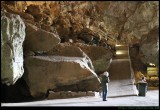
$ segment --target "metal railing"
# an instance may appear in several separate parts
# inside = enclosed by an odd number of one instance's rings
[[[108,33],[110,32],[106,32],[106,33],[103,31],[97,28],[93,27],[89,28],[95,33],[97,33],[105,37],[106,38],[107,36],[107,39],[113,41],[111,42],[115,42],[116,45],[117,39],[114,39],[114,38],[110,36],[112,35]]]

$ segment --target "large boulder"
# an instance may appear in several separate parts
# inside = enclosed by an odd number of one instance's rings
[[[38,98],[43,98],[47,92],[48,89],[53,89],[57,87],[58,86],[70,85],[78,83],[81,81],[86,80],[95,79],[94,84],[97,83],[99,83],[99,80],[95,72],[89,68],[86,61],[84,61],[84,59],[80,57],[71,57],[53,56],[31,56],[25,58],[25,66],[26,72],[25,70],[24,78],[28,86],[29,86],[30,90],[32,96]],[[86,90],[88,89],[88,92],[90,88],[88,88],[87,89],[87,85],[89,84],[85,83]]]
[[[37,51],[48,51],[50,50],[56,45],[60,42],[60,39],[58,35],[53,33],[48,32],[39,28],[38,28],[35,26],[29,23],[26,23],[26,37],[24,43],[24,47],[26,50]]]
[[[46,55],[56,55],[60,56],[73,57],[80,57],[84,58],[85,62],[86,60],[88,65],[94,72],[94,67],[93,67],[91,59],[87,56],[87,54],[82,51],[79,47],[72,45],[68,43],[61,43],[57,45],[53,48],[53,49],[47,52],[46,51]]]
[[[25,38],[25,25],[23,21],[20,17],[21,16],[17,15],[6,12],[1,11],[1,65],[2,63],[1,70],[1,79],[2,83],[4,83],[8,85],[14,84],[23,74],[24,73],[23,64],[23,49],[22,45]]]
[[[92,46],[81,44],[75,44],[82,49],[89,57],[91,60],[94,67],[95,71],[98,75],[105,71],[107,71],[107,70],[109,67],[112,60],[112,56],[113,56],[112,52],[108,49],[104,47],[98,46]]]

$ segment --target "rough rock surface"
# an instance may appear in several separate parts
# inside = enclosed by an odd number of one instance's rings
[[[91,46],[85,45],[75,44],[79,47],[88,55],[92,62],[95,69],[95,71],[97,74],[101,74],[102,72],[107,71],[107,70],[109,67],[112,60],[112,55],[113,55],[111,51],[108,49],[104,47],[98,46]]]
[[[24,20],[26,24],[29,23],[33,25],[26,33],[28,39],[27,43],[24,47],[25,56],[44,56],[48,50],[52,54],[71,56],[74,57],[78,55],[83,56],[82,54],[75,46],[80,47],[83,52],[87,54],[88,57],[83,57],[85,61],[91,59],[96,72],[98,75],[104,71],[106,71],[109,66],[115,50],[114,49],[115,44],[120,43],[128,44],[133,47],[130,53],[133,67],[134,71],[146,71],[146,66],[149,62],[154,63],[159,67],[158,59],[159,53],[159,39],[156,37],[159,33],[158,29],[159,29],[159,1],[103,1],[105,2],[97,1],[33,1],[1,1],[1,10],[6,10],[11,13],[20,15]],[[84,83],[83,81],[73,85],[61,86],[57,86],[56,90],[57,89],[61,89],[65,90],[67,87],[71,87],[74,90],[78,90],[79,85],[82,83],[82,87]],[[59,42],[64,43],[69,42],[74,44],[71,46],[62,47],[57,45]],[[56,37],[56,42],[53,42],[53,38],[49,36],[59,36],[59,38]],[[44,42],[42,42],[39,36],[45,34],[43,38],[42,36]],[[54,46],[58,48],[59,52],[55,50]],[[76,43],[77,43],[83,46],[73,45]],[[93,82],[88,80],[87,84],[91,83]],[[62,67],[57,66],[58,69]],[[137,49],[134,51],[135,47]],[[72,54],[69,52],[73,52]]]
[[[133,70],[134,70],[135,75],[136,77],[136,73],[139,71],[143,72],[141,73],[146,73],[147,72],[146,67],[147,69],[147,65],[146,64],[142,62],[141,57],[139,53],[140,48],[139,50],[140,46],[138,45],[132,45],[132,48],[131,46],[129,50],[131,50],[129,52],[132,65]]]
[[[22,45],[25,38],[25,25],[23,21],[20,17],[19,15],[12,14],[7,12],[1,11],[1,54],[1,65],[2,63],[1,72],[1,79],[2,83],[4,83],[8,85],[12,85],[13,84],[22,76],[24,72],[23,65],[23,49]]]
[[[69,91],[65,92],[66,91],[61,92],[63,91],[59,92],[55,92],[51,91],[49,94],[48,98],[46,99],[57,99],[61,98],[59,99],[64,98],[72,98],[77,97],[90,96],[95,96],[95,93],[90,91],[84,92],[79,92],[81,91],[77,92],[73,92]]]
[[[86,61],[83,60],[83,58],[77,57],[72,58],[70,57],[49,56],[48,56],[30,56],[32,57],[27,57],[25,60],[25,65],[26,71],[24,75],[24,78],[30,89],[31,94],[32,96],[37,98],[41,97],[42,98],[46,93],[48,89],[53,89],[57,87],[57,86],[70,85],[75,84],[83,80],[95,79],[94,83],[97,83],[97,85],[99,80],[95,72],[91,70],[88,66]],[[85,89],[89,91],[91,89],[87,87],[88,84],[90,83],[85,83],[86,85],[86,87]],[[93,89],[98,87],[95,86]]]
[[[141,57],[141,60],[145,63],[143,64],[147,64],[152,63],[157,65],[158,67],[159,65],[159,28],[151,30],[145,39],[142,40],[140,47],[140,55],[144,57]]]
[[[24,48],[28,50],[28,49],[32,51],[49,51],[51,49],[60,42],[59,36],[53,33],[48,32],[44,30],[40,29],[33,25],[28,23],[26,23],[26,36],[24,44]]]
[[[66,1],[62,2],[54,1],[44,2],[46,1],[33,2],[35,1],[17,2],[18,1],[10,2],[4,1],[0,3],[6,4],[1,6],[9,11],[13,10],[20,14],[20,12],[26,14],[30,15],[33,17],[32,21],[36,22],[42,28],[51,32],[52,28],[56,29],[62,41],[68,42],[68,39],[73,39],[74,43],[76,41],[83,43],[86,43],[86,39],[88,43],[88,41],[92,40],[93,36],[96,36],[101,36],[101,38],[105,38],[109,40],[108,43],[111,42],[115,45],[115,40],[131,44],[140,44],[141,39],[144,39],[145,35],[149,33],[152,30],[159,27],[159,1],[130,1],[132,2],[124,1],[108,1],[104,2],[96,1],[91,2],[81,1],[77,2],[73,1]],[[91,30],[95,33],[91,36],[81,31],[86,28]],[[84,40],[76,38],[79,37],[83,37]],[[78,35],[84,35],[84,37]],[[35,12],[31,11],[34,10]]]
[[[85,53],[78,47],[68,43],[61,43],[57,45],[53,48],[53,49],[45,53],[45,55],[51,55],[49,56],[54,55],[60,56],[73,57],[80,57],[84,58],[85,61],[87,61],[87,63],[91,70],[92,68],[93,72],[95,70],[92,64],[92,62],[90,58],[88,57],[86,53]]]

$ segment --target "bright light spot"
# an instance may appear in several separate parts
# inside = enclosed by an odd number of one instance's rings
[[[155,66],[155,64],[151,63],[148,64],[151,66]]]
[[[116,52],[117,56],[119,53],[119,55],[122,54],[126,54],[127,56],[128,52],[129,51],[123,50],[117,50]]]
[[[116,51],[116,54],[123,54],[123,52],[121,51]]]
[[[117,45],[115,46],[123,46],[121,45],[115,44]]]

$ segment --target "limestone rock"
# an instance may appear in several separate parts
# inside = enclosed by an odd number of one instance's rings
[[[142,73],[145,73],[146,69],[146,65],[143,61],[142,63],[141,57],[142,58],[140,54],[139,53],[139,49],[140,51],[139,47],[140,48],[138,44],[136,45],[131,45],[133,46],[129,48],[129,53],[132,65],[132,67],[134,71],[135,74],[137,71],[142,71]]]
[[[31,95],[34,97],[43,97],[48,89],[53,89],[57,87],[58,86],[69,85],[76,84],[84,80],[97,79],[94,81],[94,85],[95,83],[99,83],[99,80],[95,72],[91,70],[88,66],[86,61],[83,60],[83,58],[77,57],[72,57],[46,56],[31,56],[25,58],[25,63],[26,73],[24,74],[24,78],[30,89]],[[91,85],[89,83],[85,83],[86,90],[88,89],[87,86],[87,85]]]
[[[157,65],[158,67],[159,65],[159,28],[154,28],[154,29],[149,32],[149,34],[145,37],[146,38],[142,40],[140,47],[140,53],[141,59],[145,65],[146,64],[152,63]]]
[[[15,10],[19,9],[21,13],[23,9],[24,10],[28,13],[32,14],[35,18],[39,18],[38,14],[47,15],[47,19],[46,18],[46,16],[40,18],[44,19],[46,19],[46,20],[43,21],[35,19],[36,22],[48,25],[54,25],[57,29],[58,33],[60,37],[72,37],[68,35],[71,33],[70,28],[72,28],[74,33],[79,34],[78,32],[80,32],[85,28],[91,29],[91,28],[95,27],[96,31],[103,37],[106,38],[110,37],[111,38],[120,40],[130,44],[139,43],[140,40],[143,35],[147,34],[155,27],[159,27],[159,2],[157,1],[130,1],[132,2],[124,1],[116,1],[118,2],[110,1],[102,2],[96,1],[90,2],[86,1],[84,2],[80,1],[80,2],[75,1],[71,2],[57,1],[46,1],[48,2],[43,1],[39,1],[35,2],[31,1],[17,2],[13,1],[15,2],[3,2],[6,4],[10,7],[15,7],[11,10]],[[84,35],[87,37],[79,36],[84,39],[88,42],[92,39],[92,36],[88,36],[88,38],[86,34]],[[45,23],[45,22],[49,22],[50,23]],[[104,33],[106,34],[101,34]]]
[[[60,39],[58,35],[53,33],[48,32],[44,30],[40,29],[33,25],[28,23],[26,23],[26,36],[24,44],[24,48],[32,51],[48,51],[50,50],[56,45],[60,42]]]
[[[147,34],[154,28],[158,26],[159,26],[159,14],[158,16],[159,10],[159,3],[155,1],[156,2],[151,1],[149,2],[144,2],[137,4],[137,7],[135,11],[128,19],[124,26],[124,31],[123,35],[122,35],[124,39],[127,38],[128,42],[133,42],[135,38],[141,40],[139,39],[143,39],[142,37]]]
[[[93,46],[83,45],[77,44],[77,46],[81,48],[89,57],[90,58],[95,69],[95,71],[98,75],[99,74],[107,70],[111,62],[112,56],[113,55],[110,50],[104,47],[97,46]]]
[[[25,12],[29,13],[34,16],[42,13],[43,9],[42,6],[38,5],[34,5],[32,4],[28,6]]]
[[[38,56],[43,54],[43,52],[47,52],[48,55],[61,55],[62,60],[63,58],[62,56],[70,57],[72,59],[75,57],[82,58],[86,65],[92,70],[91,61],[95,69],[95,71],[98,75],[107,70],[109,66],[111,61],[112,55],[111,51],[114,50],[114,45],[120,43],[124,43],[132,45],[136,44],[139,46],[135,54],[131,56],[137,60],[131,63],[134,63],[133,67],[146,70],[145,66],[150,62],[154,63],[159,65],[158,59],[159,53],[159,39],[154,36],[158,36],[154,33],[160,33],[155,29],[159,29],[159,1],[108,1],[104,2],[94,1],[90,2],[86,1],[45,1],[20,1],[22,2],[14,1],[3,1],[1,5],[2,6],[1,10],[6,10],[9,12],[20,15],[26,21],[36,26],[30,25],[26,23],[27,28],[26,31],[26,39],[24,42],[24,49],[26,53],[25,56],[31,59],[33,55]],[[71,84],[64,85],[59,84],[54,87],[59,90],[62,86],[63,91],[67,88],[77,91],[80,90],[85,90],[85,88],[89,88],[93,90],[93,80],[97,80],[93,78],[88,80],[84,80]],[[68,42],[72,42],[73,44],[72,46],[62,45],[58,45],[61,38],[61,43]],[[39,63],[35,63],[31,61],[25,67],[30,68],[30,64],[40,65]],[[79,47],[81,48],[82,52],[76,47],[74,47],[74,43],[79,43]],[[37,92],[37,96],[41,96],[45,94],[44,92]],[[62,66],[57,64],[57,68],[62,68]],[[39,70],[43,70],[38,65]],[[8,44],[5,48],[9,48]],[[41,63],[40,57],[38,60]],[[30,69],[27,69],[26,73]],[[32,69],[29,73],[32,73]],[[83,51],[86,55],[84,56]],[[48,56],[43,56],[46,58]],[[87,85],[83,87],[86,83]],[[153,37],[153,39],[149,39]],[[45,65],[43,60],[43,64]],[[58,35],[60,38],[59,40]]]
[[[88,55],[84,53],[79,47],[65,43],[61,43],[56,46],[51,50],[47,52],[46,51],[46,55],[56,55],[60,56],[73,57],[80,57],[84,58],[85,62],[86,60],[88,65],[93,71],[95,70],[92,64],[92,63],[91,59],[87,56]]]
[[[6,11],[13,14],[17,14],[21,16],[20,17],[24,18],[26,20],[32,20],[33,22],[34,18],[31,14],[30,14],[22,12],[19,10],[15,10],[11,7],[5,4],[2,4],[2,5]]]
[[[22,76],[24,72],[23,65],[23,49],[22,45],[25,38],[25,25],[23,21],[20,17],[19,15],[11,14],[7,12],[1,12],[1,54],[2,52],[1,59],[1,63],[2,65],[1,70],[2,68],[1,75],[1,79],[2,83],[4,83],[8,85],[12,85],[13,84]]]
[[[56,45],[53,49],[45,53],[48,55],[57,55],[61,56],[76,57],[84,57],[84,55],[83,51],[79,48],[73,45],[71,45],[68,43],[61,43],[57,45]]]

